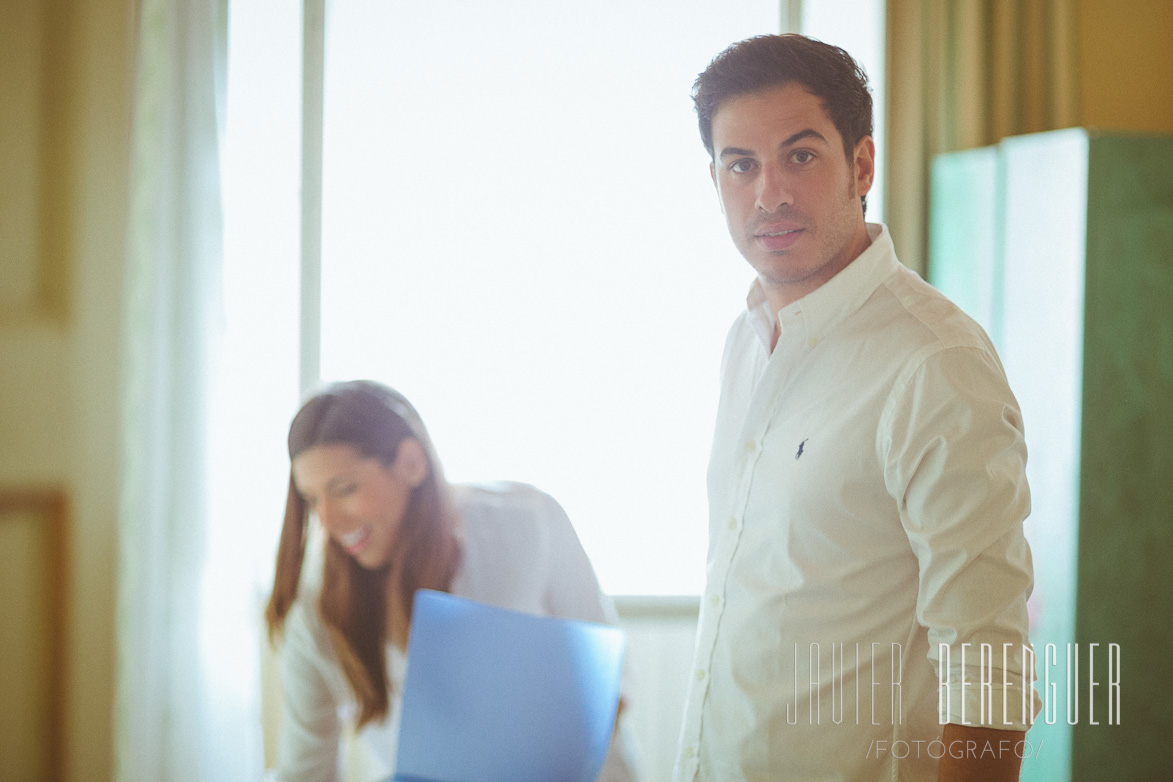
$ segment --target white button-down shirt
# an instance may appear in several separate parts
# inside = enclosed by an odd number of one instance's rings
[[[942,721],[1023,730],[1023,655],[1033,568],[1021,525],[1030,510],[1021,416],[994,348],[979,326],[897,260],[886,228],[868,225],[872,243],[855,261],[817,290],[774,314],[756,283],[727,340],[722,368],[722,391],[709,470],[710,533],[707,578],[676,772],[676,780],[935,780]],[[769,346],[775,320],[781,335],[772,353]],[[1026,716],[1035,708],[1028,678]],[[940,644],[949,644],[948,661],[940,655]]]

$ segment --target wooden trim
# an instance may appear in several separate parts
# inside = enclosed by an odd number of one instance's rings
[[[65,770],[66,690],[67,623],[68,617],[67,604],[69,564],[67,550],[68,505],[65,492],[56,488],[40,489],[0,490],[0,524],[11,514],[30,514],[45,523],[46,549],[49,553],[45,567],[48,583],[44,585],[48,598],[48,682],[49,700],[46,733],[47,752],[43,762],[50,782],[63,782]]]
[[[324,156],[324,104],[326,0],[303,0],[301,185],[300,332],[299,384],[301,394],[306,397],[319,385],[321,372],[321,301],[323,166]]]
[[[690,619],[695,621],[699,614],[700,597],[695,595],[675,596],[616,595],[612,598],[619,616],[621,620],[664,619]]]
[[[0,49],[5,51],[5,68],[12,70],[11,89],[5,89],[5,127],[0,144],[0,175],[6,191],[0,211],[3,240],[0,251],[5,282],[0,296],[0,328],[45,323],[63,325],[69,318],[71,230],[74,220],[71,192],[73,169],[68,136],[71,128],[70,12],[68,3],[25,2],[5,4]]]

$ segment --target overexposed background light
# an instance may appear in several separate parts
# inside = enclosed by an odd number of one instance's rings
[[[513,479],[532,483],[556,496],[572,518],[606,589],[614,593],[699,594],[703,585],[707,513],[704,480],[724,334],[743,301],[752,273],[730,244],[713,190],[689,95],[693,79],[714,55],[734,40],[780,30],[778,2],[750,1],[539,3],[389,3],[382,0],[334,0],[327,25],[323,243],[322,372],[326,379],[373,377],[398,387],[420,408],[452,480]]]
[[[752,274],[729,241],[709,178],[689,95],[692,81],[714,55],[734,40],[781,29],[787,4],[763,0],[438,3],[330,0],[327,23],[321,367],[324,380],[374,377],[399,388],[421,408],[452,480],[514,479],[539,485],[565,505],[609,592],[634,594],[695,594],[702,591],[707,514],[704,483],[723,335],[742,304]],[[284,432],[297,406],[301,24],[299,4],[231,3],[228,126],[224,152],[227,354],[219,393],[214,545],[248,547],[262,588],[267,588],[287,477]],[[802,31],[845,47],[865,63],[876,93],[877,133],[881,134],[883,12],[880,0],[853,0],[846,12],[827,0],[801,3]],[[869,198],[869,219],[883,218],[879,184]]]
[[[267,600],[290,470],[285,446],[287,427],[298,406],[298,301],[300,240],[301,12],[299,4],[234,2],[230,3],[227,108],[221,162],[224,220],[224,337],[221,364],[214,385],[210,469],[211,499],[208,544],[218,552],[218,562],[234,562],[233,573],[207,572],[205,593],[211,615],[223,615],[225,606],[237,606],[256,621],[256,605],[239,593],[242,573],[256,586],[257,600]]]

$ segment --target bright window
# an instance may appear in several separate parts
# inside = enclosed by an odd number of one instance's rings
[[[211,498],[209,544],[222,562],[238,557],[237,566],[255,573],[259,600],[267,599],[290,469],[285,444],[287,428],[298,403],[298,345],[299,185],[301,90],[301,13],[295,4],[234,3],[230,4],[227,111],[221,161],[224,218],[223,321],[223,356],[216,383],[210,463]],[[208,580],[217,600],[239,600],[221,574],[212,573]]]
[[[589,3],[330,0],[327,11],[323,212],[321,375],[328,380],[370,376],[398,387],[421,408],[451,480],[521,479],[549,491],[567,508],[609,592],[633,594],[696,594],[702,589],[707,515],[704,482],[723,339],[752,275],[729,241],[709,178],[688,93],[693,79],[713,55],[732,41],[782,28],[781,17],[800,18],[803,31],[845,47],[864,60],[876,90],[877,128],[882,128],[882,7],[878,0],[852,0],[847,13],[829,14],[825,0],[786,4],[767,0],[604,0]],[[255,517],[268,572],[285,480],[284,430],[296,407],[301,45],[297,6],[232,3],[225,177],[228,376],[243,381],[224,389],[224,459],[217,461],[223,518]],[[878,187],[869,200],[869,219],[883,217]]]
[[[334,0],[329,9],[326,51],[322,290],[322,375],[329,379],[371,376],[398,387],[421,409],[451,480],[513,479],[532,483],[554,495],[567,509],[609,592],[646,594],[697,593],[702,591],[707,520],[704,477],[716,401],[718,367],[725,332],[743,301],[752,274],[729,241],[711,184],[689,96],[692,80],[731,41],[779,29],[779,4],[770,0],[554,3],[392,3],[385,0]]]

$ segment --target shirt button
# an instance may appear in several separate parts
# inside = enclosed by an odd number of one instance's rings
[[[753,440],[746,440],[744,446],[747,453],[754,453],[757,449],[757,442]]]
[[[699,681],[703,681],[706,676],[706,672],[704,668],[696,670],[696,679]]]
[[[819,340],[816,338],[810,338],[808,341],[808,347],[813,349],[817,345]]]
[[[732,531],[738,529],[738,519],[735,517],[730,517],[727,522],[727,528]]]
[[[692,746],[688,746],[686,750],[686,757],[690,759],[696,757],[696,748]]]
[[[712,595],[710,599],[711,604],[715,607],[719,606],[721,602],[720,596],[716,595]]]

